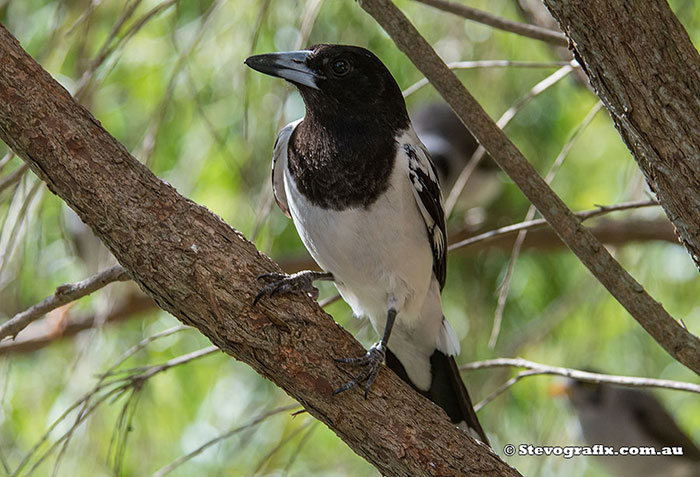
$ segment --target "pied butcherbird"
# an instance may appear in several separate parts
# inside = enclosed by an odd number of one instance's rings
[[[615,452],[620,452],[622,448],[641,447],[644,454],[607,455],[599,456],[603,465],[609,469],[612,475],[637,475],[665,477],[693,477],[700,476],[700,448],[680,428],[673,418],[656,397],[645,390],[621,387],[602,383],[592,383],[569,379],[565,385],[551,388],[551,394],[566,394],[578,415],[584,438],[590,446],[604,446]],[[681,454],[676,454],[673,449],[680,450]],[[660,454],[652,455],[650,449]],[[664,455],[664,448],[670,454]]]
[[[368,316],[381,338],[363,357],[337,360],[363,367],[360,373],[336,393],[364,382],[366,396],[383,362],[419,392],[443,408],[451,419],[484,443],[489,443],[474,411],[454,358],[460,351],[459,341],[443,314],[440,295],[446,279],[446,228],[439,182],[429,154],[414,132],[400,88],[386,67],[373,53],[361,47],[321,44],[306,50],[250,56],[245,62],[251,69],[287,80],[296,86],[306,106],[306,116],[282,128],[274,147],[272,181],[277,205],[293,220],[302,241],[323,272],[304,271],[291,275],[265,275],[269,282],[256,297],[294,291],[313,292],[314,280],[331,280],[357,316]]]

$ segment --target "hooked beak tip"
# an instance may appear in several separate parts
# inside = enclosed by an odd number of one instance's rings
[[[261,73],[281,78],[291,82],[298,86],[301,85],[315,89],[319,89],[315,81],[320,77],[315,72],[306,65],[306,61],[311,53],[309,50],[295,51],[255,55],[249,57],[244,60],[245,65]]]

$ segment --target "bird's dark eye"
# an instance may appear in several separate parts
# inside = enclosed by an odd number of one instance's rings
[[[332,63],[331,67],[334,74],[339,77],[347,75],[351,69],[350,63],[346,60],[342,58],[336,58]]]

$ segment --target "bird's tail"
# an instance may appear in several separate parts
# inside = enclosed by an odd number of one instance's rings
[[[460,425],[465,424],[471,435],[489,446],[489,441],[478,420],[468,393],[464,384],[453,356],[449,356],[436,349],[430,359],[431,364],[432,380],[430,388],[426,391],[420,390],[411,382],[404,367],[391,350],[387,350],[386,363],[388,367],[420,393],[441,407],[455,424]]]

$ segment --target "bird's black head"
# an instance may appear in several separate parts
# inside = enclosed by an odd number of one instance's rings
[[[341,119],[351,122],[356,121],[364,121],[388,123],[395,129],[402,129],[408,126],[409,120],[401,91],[391,74],[381,61],[371,52],[361,47],[344,45],[318,44],[306,50],[250,56],[245,61],[246,65],[260,72],[285,79],[293,83],[298,89],[303,98],[307,108],[307,115],[322,121],[330,117],[334,121]]]

